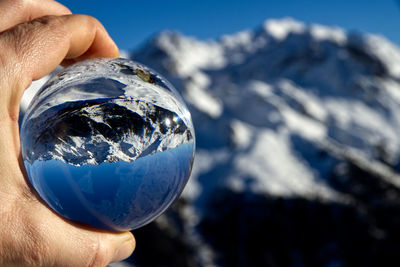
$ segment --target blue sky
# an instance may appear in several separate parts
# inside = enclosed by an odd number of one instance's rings
[[[210,39],[217,38],[222,35],[236,32],[240,30],[254,28],[260,25],[265,19],[272,18],[292,17],[307,23],[315,23],[339,26],[347,30],[353,30],[380,34],[400,45],[400,0],[346,0],[311,0],[307,1],[295,0],[212,0],[192,1],[174,0],[154,0],[150,1],[142,0],[116,0],[112,1],[96,0],[59,0],[75,13],[89,14],[100,20],[121,49],[131,50],[155,33],[166,29],[179,31],[187,35],[196,37],[200,39]]]

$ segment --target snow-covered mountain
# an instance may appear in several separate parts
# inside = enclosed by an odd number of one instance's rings
[[[131,54],[131,58],[148,65],[165,75],[180,91],[191,109],[197,136],[197,151],[192,177],[183,195],[184,204],[180,206],[180,239],[192,246],[191,259],[201,266],[371,266],[378,260],[392,258],[391,245],[400,246],[395,220],[400,219],[400,137],[400,49],[381,36],[346,32],[341,29],[319,25],[307,25],[291,19],[268,20],[259,28],[221,37],[219,40],[202,41],[174,32],[164,32],[157,35]],[[145,251],[139,249],[136,256],[139,264],[146,265],[148,260],[139,258]],[[161,229],[166,227],[165,219],[159,219]],[[139,232],[138,245],[144,239]],[[178,266],[192,266],[187,262]]]
[[[181,92],[191,111],[196,131],[197,151],[192,175],[180,201],[154,223],[135,232],[138,242],[137,250],[129,261],[139,266],[384,266],[398,259],[397,254],[400,248],[400,71],[400,48],[380,36],[358,33],[348,33],[339,28],[316,25],[307,25],[291,19],[268,20],[259,28],[221,37],[219,40],[201,41],[175,32],[165,32],[155,35],[141,47],[128,54],[131,58],[148,65],[164,75]]]
[[[266,21],[261,28],[223,37],[218,41],[200,41],[171,32],[165,32],[154,37],[139,50],[133,52],[133,58],[149,65],[163,73],[177,86],[192,109],[198,140],[198,152],[191,184],[186,196],[192,198],[221,186],[240,191],[246,190],[290,197],[321,198],[334,201],[350,201],[352,196],[339,191],[328,184],[327,173],[342,171],[341,161],[350,161],[356,165],[387,177],[388,184],[399,185],[396,172],[400,154],[400,65],[400,49],[381,37],[371,35],[349,34],[340,29],[317,25],[307,25],[290,19]],[[201,178],[212,170],[223,166],[223,174]]]

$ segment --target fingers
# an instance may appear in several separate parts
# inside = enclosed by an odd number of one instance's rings
[[[53,15],[57,16],[71,14],[70,10],[61,4],[55,1],[51,0],[0,0],[0,32],[4,31],[20,23],[26,22],[43,16]]]
[[[71,36],[70,45],[66,58],[68,60],[78,61],[83,59],[101,56],[114,57],[119,55],[118,48],[109,36],[102,24],[92,17],[81,15],[76,15],[72,16],[65,16],[61,19],[65,19],[65,23],[68,32],[75,33]],[[76,28],[81,31],[77,33]]]
[[[118,56],[118,49],[101,24],[93,17],[82,15],[69,15],[56,17],[54,16],[43,17],[17,26],[4,33],[0,37],[0,43],[8,54],[3,56],[2,61],[7,63],[6,66],[15,66],[16,62],[23,60],[24,64],[20,70],[25,75],[32,79],[38,79],[53,70],[64,58],[71,59],[83,59],[93,57],[113,57]]]
[[[91,17],[83,15],[68,15],[66,16],[51,16],[43,17],[21,24],[7,31],[0,35],[0,62],[1,66],[6,73],[0,79],[6,79],[5,84],[2,88],[11,88],[11,92],[0,92],[7,95],[4,97],[0,97],[0,101],[8,100],[8,103],[1,103],[6,105],[11,112],[18,112],[18,105],[24,89],[28,87],[31,81],[42,77],[50,72],[54,69],[66,58],[70,61],[79,60],[94,57],[118,57],[118,49],[101,24],[95,19]]]

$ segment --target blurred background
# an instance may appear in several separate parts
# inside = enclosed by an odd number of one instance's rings
[[[396,43],[400,42],[398,31],[400,9],[396,0],[370,1],[355,0],[351,1],[340,0],[334,1],[330,0],[326,1],[308,0],[303,1],[287,0],[272,0],[268,1],[258,0],[221,0],[217,1],[207,0],[190,2],[182,0],[162,1],[163,0],[140,1],[121,0],[117,2],[112,2],[89,0],[84,1],[72,0],[59,0],[65,5],[70,8],[73,13],[90,14],[100,20],[121,49],[132,50],[156,33],[167,30],[173,30],[178,31],[187,36],[192,36],[200,40],[218,39],[223,35],[235,33],[239,31],[256,28],[265,20],[269,18],[277,18],[290,17],[306,23],[316,23],[327,25],[338,26],[346,30],[357,31],[381,34],[390,40]]]
[[[134,231],[137,241],[137,249],[129,259],[113,266],[330,266],[399,266],[400,238],[400,38],[399,30],[400,20],[399,1],[289,1],[237,1],[92,1],[60,0],[74,12],[92,15],[101,21],[122,51],[122,56],[145,63],[166,76],[182,94],[191,110],[196,130],[197,150],[191,179],[181,197],[165,214],[149,225]]]

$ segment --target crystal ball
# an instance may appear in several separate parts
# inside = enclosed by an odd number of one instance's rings
[[[33,98],[24,116],[20,131],[22,156],[30,183],[44,201],[55,211],[62,216],[71,220],[113,231],[131,230],[149,223],[166,210],[182,191],[189,178],[194,157],[195,143],[194,129],[188,109],[177,92],[167,80],[155,71],[139,63],[125,59],[111,59],[102,58],[88,60],[74,64],[48,80]]]

